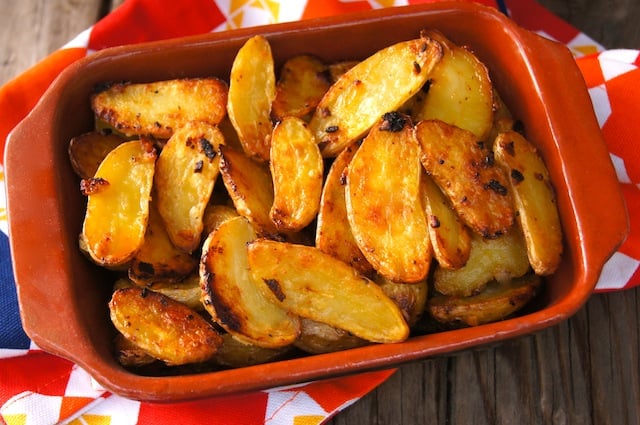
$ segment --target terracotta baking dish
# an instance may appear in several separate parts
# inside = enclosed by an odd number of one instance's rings
[[[495,10],[469,3],[441,3],[385,9],[354,15],[239,30],[101,51],[72,65],[55,82],[38,105],[9,137],[5,160],[11,247],[23,322],[26,332],[42,349],[74,361],[88,371],[104,387],[127,398],[155,401],[176,401],[246,391],[381,368],[474,347],[534,332],[561,322],[578,310],[591,294],[604,263],[624,239],[628,229],[628,219],[612,165],[597,124],[585,85],[568,49],[522,29]],[[277,64],[297,53],[314,53],[328,62],[346,59],[360,59],[389,44],[417,36],[424,27],[437,28],[457,43],[469,45],[490,69],[495,84],[516,117],[523,122],[529,138],[538,145],[552,174],[566,238],[564,261],[557,273],[548,279],[546,289],[534,310],[521,317],[481,326],[414,337],[404,343],[372,346],[329,354],[311,356],[239,369],[169,377],[138,376],[119,366],[112,356],[112,338],[114,331],[108,317],[107,302],[112,286],[111,276],[90,263],[79,251],[77,238],[81,228],[84,200],[66,154],[69,138],[92,129],[93,121],[88,99],[97,82],[127,80],[138,82],[182,77],[217,76],[227,79],[235,52],[250,35],[261,33],[269,39]]]

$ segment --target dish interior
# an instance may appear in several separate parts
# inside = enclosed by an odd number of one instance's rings
[[[585,248],[587,219],[577,218],[576,206],[586,195],[573,189],[575,176],[567,172],[567,152],[574,152],[566,140],[560,140],[556,125],[572,125],[547,122],[547,111],[559,105],[548,103],[548,86],[556,81],[561,65],[568,85],[577,78],[577,70],[565,67],[571,55],[558,46],[519,29],[495,11],[471,5],[440,4],[420,7],[399,8],[361,15],[243,30],[104,51],[74,65],[56,83],[36,111],[13,136],[15,144],[24,143],[26,137],[41,137],[25,182],[14,182],[12,171],[18,156],[26,153],[16,148],[7,155],[10,213],[16,257],[24,257],[29,246],[45,243],[58,250],[42,262],[44,271],[57,271],[45,277],[50,291],[33,283],[33,272],[25,271],[27,260],[16,258],[16,270],[26,330],[42,348],[72,359],[89,370],[100,382],[111,390],[133,398],[160,400],[178,400],[260,388],[387,366],[496,341],[541,329],[569,316],[586,300],[595,283],[593,276],[599,270],[586,270]],[[556,188],[566,241],[564,259],[558,272],[547,280],[546,289],[529,314],[519,318],[473,328],[415,337],[403,344],[371,346],[343,352],[284,361],[255,367],[191,376],[153,378],[136,376],[122,369],[112,356],[113,327],[108,317],[107,303],[112,289],[112,275],[89,262],[79,250],[77,238],[81,230],[85,200],[79,189],[79,180],[68,163],[67,144],[72,137],[92,129],[94,124],[88,100],[96,85],[108,81],[147,82],[174,78],[216,76],[228,81],[231,64],[239,48],[249,36],[259,33],[265,35],[271,44],[277,70],[286,59],[296,54],[311,53],[328,62],[362,59],[379,49],[399,41],[417,37],[422,28],[436,28],[456,43],[469,46],[488,67],[495,85],[514,115],[522,121],[529,138],[537,144],[549,168]],[[39,207],[46,211],[46,223],[38,225],[39,237],[29,237],[21,232],[21,226],[31,225],[17,204],[11,203],[13,191],[22,190],[30,184],[43,187],[33,197],[42,200]],[[617,233],[607,240],[597,260],[603,260],[622,239],[623,230],[614,229]],[[577,88],[560,89],[554,96],[580,93],[576,108],[584,108],[587,98],[579,79]],[[66,326],[51,322],[50,313],[38,308],[48,305],[61,309],[61,320],[69,321]],[[42,119],[48,122],[39,124],[40,135],[26,128],[29,120]],[[593,112],[586,108],[587,131],[594,128]],[[605,160],[600,166],[608,179],[611,173]],[[584,143],[600,143],[599,135]],[[612,227],[624,222],[623,216]],[[612,195],[615,210],[617,196]]]

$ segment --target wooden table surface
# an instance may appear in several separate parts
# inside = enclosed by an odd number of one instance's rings
[[[338,415],[330,422],[335,425],[355,424],[640,424],[640,288],[621,292],[594,295],[576,315],[564,323],[532,335],[504,342],[497,346],[465,351],[451,356],[431,359],[403,366],[383,385]],[[0,43],[3,47],[0,63],[0,84],[4,83],[64,44],[122,2],[118,0],[0,0],[3,11],[0,15]],[[542,4],[592,37],[608,48],[640,48],[640,2],[632,0],[541,0]]]

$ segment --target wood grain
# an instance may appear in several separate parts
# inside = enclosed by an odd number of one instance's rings
[[[404,365],[385,383],[330,421],[331,425],[364,424],[450,424],[640,424],[640,289],[596,295],[569,320],[551,328],[529,336],[503,342],[496,346],[480,348]],[[4,0],[0,20],[0,42],[3,47],[0,65],[0,84],[6,82],[64,44],[120,4],[123,0],[25,0],[13,2]],[[609,48],[640,48],[640,2],[632,0],[539,0],[544,5]]]

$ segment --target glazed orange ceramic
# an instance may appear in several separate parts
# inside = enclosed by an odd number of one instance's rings
[[[75,361],[107,389],[124,396],[141,400],[176,401],[257,389],[392,366],[523,335],[557,324],[576,312],[590,296],[604,263],[625,238],[628,226],[626,212],[609,156],[600,133],[586,87],[568,49],[520,28],[497,11],[470,3],[438,3],[430,5],[390,8],[360,14],[246,29],[101,51],[70,66],[50,88],[36,108],[10,135],[5,158],[11,247],[24,328],[33,341],[44,350]],[[548,281],[543,295],[532,311],[520,317],[481,326],[414,337],[403,343],[375,345],[334,353],[310,356],[239,369],[169,377],[140,376],[123,369],[112,356],[113,327],[108,316],[107,302],[112,288],[111,276],[88,261],[77,247],[85,202],[66,153],[70,138],[92,129],[94,124],[88,98],[97,82],[126,80],[140,82],[182,77],[216,76],[227,79],[235,53],[249,36],[262,33],[270,41],[277,65],[297,53],[313,53],[328,62],[363,58],[392,43],[416,37],[424,27],[437,28],[456,43],[467,45],[488,65],[494,82],[513,114],[523,122],[529,138],[540,148],[555,184],[565,237],[565,254],[560,268]]]

